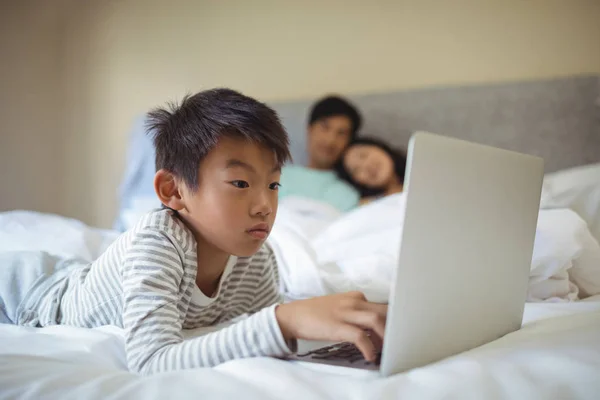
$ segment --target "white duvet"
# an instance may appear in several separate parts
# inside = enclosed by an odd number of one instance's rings
[[[0,325],[0,398],[115,399],[213,398],[274,399],[390,398],[453,399],[597,399],[600,392],[600,296],[592,296],[583,301],[571,301],[578,297],[600,293],[600,248],[587,229],[585,223],[569,210],[549,210],[540,214],[530,281],[530,300],[540,302],[527,304],[523,329],[485,346],[429,366],[383,380],[371,374],[263,358],[233,361],[212,369],[203,369],[140,377],[126,371],[122,332],[113,326],[89,330],[61,326],[39,329]],[[402,196],[394,196],[341,217],[330,209],[293,200],[281,206],[278,221],[269,240],[277,253],[281,268],[282,285],[288,297],[294,298],[350,289],[362,289],[371,298],[387,298],[389,281],[397,255],[402,215]],[[43,250],[67,257],[75,256],[90,260],[98,256],[116,236],[114,232],[92,229],[78,222],[55,216],[26,212],[0,213],[0,250]],[[442,337],[444,332],[431,332]]]
[[[125,399],[284,399],[289,400],[324,399],[478,399],[523,399],[532,400],[597,399],[600,392],[600,298],[574,303],[550,303],[528,304],[526,308],[526,323],[521,330],[480,348],[410,372],[383,379],[363,372],[262,358],[232,361],[212,369],[199,369],[142,377],[126,372],[122,337],[119,329],[106,327],[90,330],[62,326],[40,329],[0,325],[0,399]]]
[[[302,199],[285,200],[282,205],[269,241],[277,255],[283,279],[282,287],[288,298],[299,298],[349,290],[361,290],[371,299],[377,301],[387,301],[389,294],[390,285],[399,255],[399,248],[404,212],[404,195],[398,194],[378,201],[347,214],[341,215],[325,205]],[[539,214],[531,268],[528,301],[571,301],[600,293],[600,246],[578,214],[569,209],[540,210]]]

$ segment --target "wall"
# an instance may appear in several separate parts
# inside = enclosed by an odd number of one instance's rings
[[[284,2],[263,0],[193,1],[126,0],[122,1],[98,1],[72,2],[64,25],[61,52],[65,112],[64,191],[63,206],[66,214],[96,225],[110,226],[117,209],[116,189],[123,171],[127,137],[133,118],[151,107],[182,96],[186,92],[221,85],[232,87],[265,100],[276,100],[319,96],[326,92],[359,93],[440,85],[521,80],[600,72],[600,2],[593,0],[496,0],[459,0],[448,2],[431,0],[375,1]],[[28,175],[34,182],[43,178]]]
[[[63,154],[62,123],[63,114],[60,75],[61,64],[59,50],[61,37],[59,8],[29,1],[17,2],[3,2],[0,6],[0,53],[2,57],[0,64],[0,211],[15,209],[31,209],[46,212],[63,212],[61,198],[65,184],[62,178],[64,152]]]

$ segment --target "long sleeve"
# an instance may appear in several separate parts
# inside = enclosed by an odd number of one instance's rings
[[[276,258],[275,254],[270,247],[267,247],[268,250],[261,260],[256,260],[264,266],[259,278],[258,284],[255,290],[256,296],[253,303],[251,312],[256,312],[264,308],[282,302],[282,296],[279,287],[279,277]]]
[[[275,316],[276,305],[260,310],[248,318],[222,330],[199,337],[183,341],[182,328],[186,313],[186,308],[184,292],[186,285],[182,256],[171,238],[166,234],[151,230],[141,230],[136,235],[126,256],[123,272],[123,322],[128,366],[131,371],[147,374],[188,368],[209,367],[234,359],[261,356],[271,356],[278,357],[288,354],[290,350],[285,342]]]

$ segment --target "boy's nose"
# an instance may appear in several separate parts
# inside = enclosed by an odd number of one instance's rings
[[[261,216],[265,216],[265,217],[271,214],[272,212],[272,207],[270,207],[266,204],[261,207],[258,208],[255,214]]]
[[[273,207],[269,198],[269,196],[265,195],[260,195],[257,199],[251,210],[252,215],[262,216],[266,216],[270,215],[273,211]]]

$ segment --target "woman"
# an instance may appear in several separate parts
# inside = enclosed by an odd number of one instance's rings
[[[372,138],[358,138],[349,145],[336,165],[335,168],[340,178],[348,182],[358,190],[361,196],[361,204],[365,204],[380,197],[402,192],[403,187],[406,159],[405,152],[393,149],[383,141]]]

